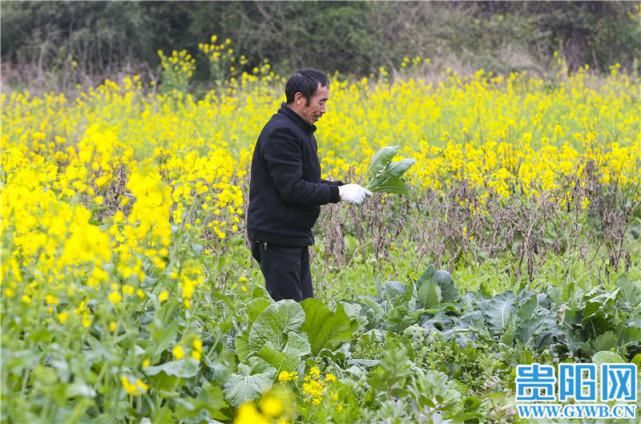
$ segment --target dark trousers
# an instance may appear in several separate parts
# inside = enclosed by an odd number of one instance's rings
[[[251,241],[252,256],[256,259],[265,278],[267,291],[274,300],[289,299],[300,301],[309,297],[313,297],[313,292],[309,260],[308,246],[300,247],[283,246],[257,241]]]

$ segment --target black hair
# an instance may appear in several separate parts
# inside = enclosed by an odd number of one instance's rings
[[[312,68],[308,68],[306,69],[298,70],[290,77],[285,86],[285,91],[287,104],[291,104],[294,100],[296,92],[300,92],[307,100],[308,105],[311,97],[313,96],[317,89],[319,84],[323,87],[329,87],[329,81],[326,75],[320,71]]]

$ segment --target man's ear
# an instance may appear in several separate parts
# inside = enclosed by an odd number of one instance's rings
[[[304,106],[305,99],[304,95],[300,92],[296,92],[295,95],[295,103],[300,106]]]

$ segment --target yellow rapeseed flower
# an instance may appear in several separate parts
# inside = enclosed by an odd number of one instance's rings
[[[47,305],[56,305],[59,303],[59,299],[54,295],[50,294],[47,294],[45,297],[45,301]]]
[[[65,324],[69,317],[69,313],[68,311],[64,311],[59,313],[58,313],[57,317],[59,321],[61,324]]]
[[[336,380],[336,376],[334,374],[328,373],[325,376],[325,380],[328,382],[335,382]]]
[[[108,299],[112,304],[117,305],[122,301],[122,295],[117,291],[113,291],[108,295]]]
[[[202,341],[198,338],[195,338],[192,343],[192,347],[197,351],[202,351],[202,347],[203,347]]]
[[[140,379],[136,379],[134,380],[124,375],[121,375],[120,378],[123,389],[130,395],[134,396],[138,396],[143,394],[147,392],[150,387]]]
[[[319,398],[323,395],[324,389],[323,384],[318,381],[313,380],[303,383],[303,392],[307,395],[313,398]]]
[[[88,328],[91,325],[92,321],[90,314],[85,312],[86,313],[83,313],[81,320],[81,324],[84,328]]]
[[[281,383],[288,382],[293,380],[297,378],[297,373],[295,372],[281,371],[278,376],[278,381]]]
[[[122,291],[125,295],[129,296],[133,294],[135,289],[132,285],[126,284],[122,286]]]
[[[185,352],[182,346],[180,345],[176,345],[172,350],[172,354],[175,359],[180,360],[184,358],[185,354]]]
[[[269,424],[270,420],[258,411],[255,405],[251,401],[243,404],[238,408],[236,417],[234,420],[234,424]]]
[[[163,290],[159,295],[159,297],[158,298],[161,303],[164,302],[169,299],[169,294],[168,290]]]
[[[316,379],[319,378],[320,374],[320,369],[316,366],[314,366],[310,369],[309,374],[311,377]]]
[[[284,408],[282,400],[275,396],[268,394],[261,398],[259,406],[261,410],[266,416],[274,418],[280,416],[284,412]]]

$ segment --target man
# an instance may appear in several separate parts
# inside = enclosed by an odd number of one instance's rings
[[[289,299],[300,301],[313,295],[308,246],[315,243],[311,229],[319,216],[321,205],[343,201],[353,204],[360,204],[372,193],[357,184],[344,184],[321,179],[321,171],[314,134],[316,128],[314,124],[326,111],[326,104],[329,98],[329,81],[323,73],[314,69],[306,69],[295,72],[285,85],[286,101],[264,127],[258,138],[252,157],[247,228],[253,256],[257,261],[265,278],[267,291],[274,300]]]

